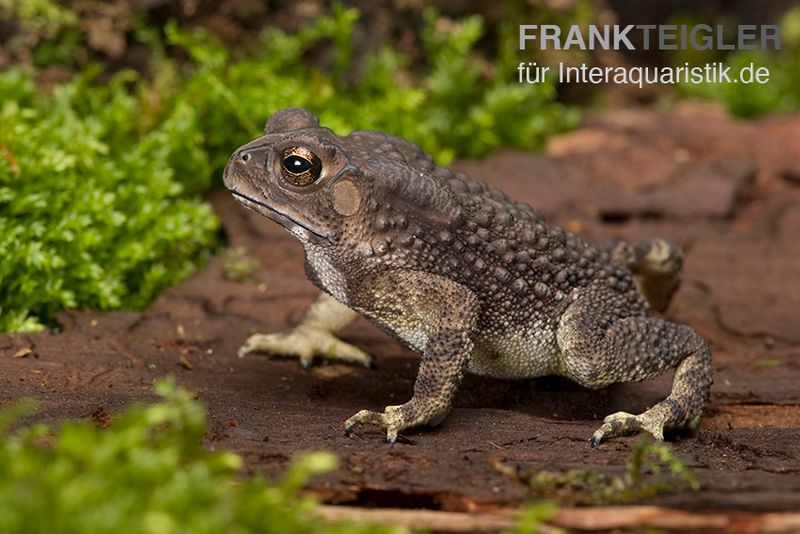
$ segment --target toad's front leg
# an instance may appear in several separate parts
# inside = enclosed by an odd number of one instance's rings
[[[414,339],[409,344],[414,348],[422,351],[422,358],[411,399],[404,404],[386,407],[383,412],[361,410],[345,422],[345,430],[349,435],[357,423],[377,424],[386,430],[387,441],[394,442],[400,431],[422,425],[436,425],[442,422],[450,411],[453,399],[461,381],[473,346],[470,335],[475,320],[477,301],[471,291],[449,280],[433,275],[418,273],[394,272],[388,280],[384,279],[373,294],[375,301],[373,320],[392,331],[401,339]]]

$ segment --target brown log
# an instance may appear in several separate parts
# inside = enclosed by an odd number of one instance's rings
[[[589,508],[563,508],[541,530],[545,532],[565,529],[581,531],[590,531],[648,527],[677,531],[686,530],[712,532],[800,532],[800,513],[778,513],[754,514],[719,512],[692,512],[655,506],[606,506]],[[394,525],[414,529],[426,529],[445,532],[493,532],[513,529],[521,513],[516,510],[506,510],[489,513],[469,513],[414,509],[377,509],[324,505],[316,510],[317,515],[327,521],[351,521]]]

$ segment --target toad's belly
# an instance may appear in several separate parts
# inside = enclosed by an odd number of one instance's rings
[[[560,353],[554,329],[548,324],[534,324],[533,327],[513,329],[497,334],[482,334],[474,339],[474,347],[467,370],[471,373],[498,378],[529,378],[555,374],[559,374]]]

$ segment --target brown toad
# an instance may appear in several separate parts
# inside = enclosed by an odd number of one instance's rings
[[[251,335],[239,355],[254,351],[299,355],[306,366],[314,355],[369,364],[369,356],[334,336],[360,313],[422,356],[412,398],[403,405],[387,406],[383,412],[361,411],[345,422],[347,432],[357,423],[375,423],[386,429],[388,441],[394,441],[399,431],[420,425],[435,425],[445,419],[465,371],[504,379],[560,375],[594,389],[617,382],[646,380],[676,366],[672,392],[667,398],[638,416],[622,412],[609,415],[592,437],[593,446],[606,437],[643,430],[662,440],[664,430],[696,426],[710,391],[712,370],[708,345],[692,328],[648,316],[650,306],[664,307],[677,283],[682,257],[680,249],[663,239],[593,246],[561,228],[549,226],[536,210],[483,183],[436,165],[428,154],[409,141],[378,132],[356,131],[343,138],[320,126],[316,116],[301,108],[286,108],[269,118],[264,135],[235,151],[225,170],[225,183],[239,202],[286,227],[304,246],[307,276],[323,290],[298,327],[286,334]]]

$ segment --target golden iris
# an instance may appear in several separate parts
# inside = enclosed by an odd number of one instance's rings
[[[282,152],[281,159],[283,175],[286,180],[293,185],[302,187],[310,185],[320,178],[321,170],[321,163],[318,157],[310,150],[304,147],[291,147]]]

